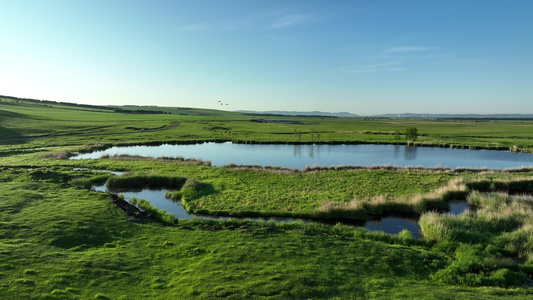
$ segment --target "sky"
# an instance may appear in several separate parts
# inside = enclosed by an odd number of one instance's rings
[[[392,113],[533,113],[533,0],[402,0],[292,0],[205,0],[142,0],[65,0],[0,0],[0,95],[98,105],[151,105],[232,110],[348,112],[361,115]]]

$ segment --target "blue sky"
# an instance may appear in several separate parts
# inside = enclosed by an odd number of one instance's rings
[[[533,113],[533,0],[387,1],[372,0],[320,1],[252,1],[242,0],[186,1],[133,1],[96,0],[56,1],[0,0],[0,94],[21,97],[90,104],[149,105],[212,108],[231,110],[282,110],[348,112],[364,115],[387,113]]]

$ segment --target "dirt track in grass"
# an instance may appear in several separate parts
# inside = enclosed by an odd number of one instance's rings
[[[108,135],[129,134],[133,133],[137,133],[141,134],[143,133],[160,131],[167,130],[174,128],[180,125],[182,121],[179,121],[174,123],[169,126],[162,128],[143,130],[145,131],[127,131],[119,132],[89,133],[76,134],[56,135],[49,135],[41,136],[27,137],[15,138],[5,139],[1,139],[0,142],[23,141],[30,140],[48,138],[68,137],[81,136],[87,136]]]

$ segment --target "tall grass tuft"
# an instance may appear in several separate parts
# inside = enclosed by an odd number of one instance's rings
[[[355,219],[366,220],[367,218],[366,210],[364,208],[361,204],[359,200],[354,199],[348,203],[337,203],[329,202],[324,204],[317,208],[316,217],[322,218],[335,219],[335,218],[342,219]]]
[[[523,197],[512,197],[505,193],[483,193],[475,190],[468,197],[469,204],[479,207],[476,213],[467,213],[456,216],[431,213],[424,214],[421,218],[419,223],[423,236],[433,241],[448,241],[466,243],[480,243],[489,244],[505,250],[509,254],[516,255],[525,259],[533,255],[533,209],[533,202]]]
[[[39,158],[52,159],[67,159],[73,156],[73,153],[67,150],[56,150],[58,151],[54,151],[45,153],[38,155]]]
[[[187,180],[185,177],[173,176],[147,175],[125,175],[118,177],[111,177],[106,181],[107,186],[114,188],[131,188],[148,187],[159,188],[157,187],[175,188],[179,189],[184,185]]]
[[[173,214],[170,214],[165,211],[161,209],[158,209],[151,205],[149,201],[145,199],[138,199],[137,202],[138,206],[142,209],[147,212],[156,220],[160,222],[168,224],[172,224],[176,223],[176,220]]]
[[[72,179],[69,183],[74,186],[79,188],[86,189],[90,189],[93,185],[98,184],[102,184],[106,182],[111,176],[112,175],[106,174],[105,175],[93,176],[95,177],[87,178],[78,178]]]

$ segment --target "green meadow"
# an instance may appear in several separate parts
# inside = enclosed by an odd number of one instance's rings
[[[398,299],[531,299],[533,295],[533,200],[533,169],[494,171],[375,167],[371,168],[310,168],[303,170],[238,166],[216,167],[200,160],[143,158],[125,156],[91,160],[68,160],[71,154],[120,145],[229,141],[245,143],[374,143],[504,150],[533,152],[533,120],[414,120],[263,116],[193,108],[123,107],[94,107],[0,97],[0,298],[11,299]],[[373,216],[385,216],[391,213],[407,213],[419,215],[422,238],[416,240],[406,231],[393,235],[340,224],[255,222],[236,218],[242,216],[266,216],[366,220]],[[138,210],[118,197],[90,190],[92,184],[104,184],[116,187],[164,187],[170,191],[167,196],[194,213],[235,217],[228,220],[179,220],[152,206],[144,199],[133,199],[143,210]],[[448,200],[464,197],[475,210],[455,216],[432,212],[448,208]],[[419,135],[416,141],[408,141],[401,135],[410,127],[417,127]],[[251,121],[259,119],[299,121],[303,124],[263,123]],[[107,170],[126,172],[121,176],[90,170]]]

